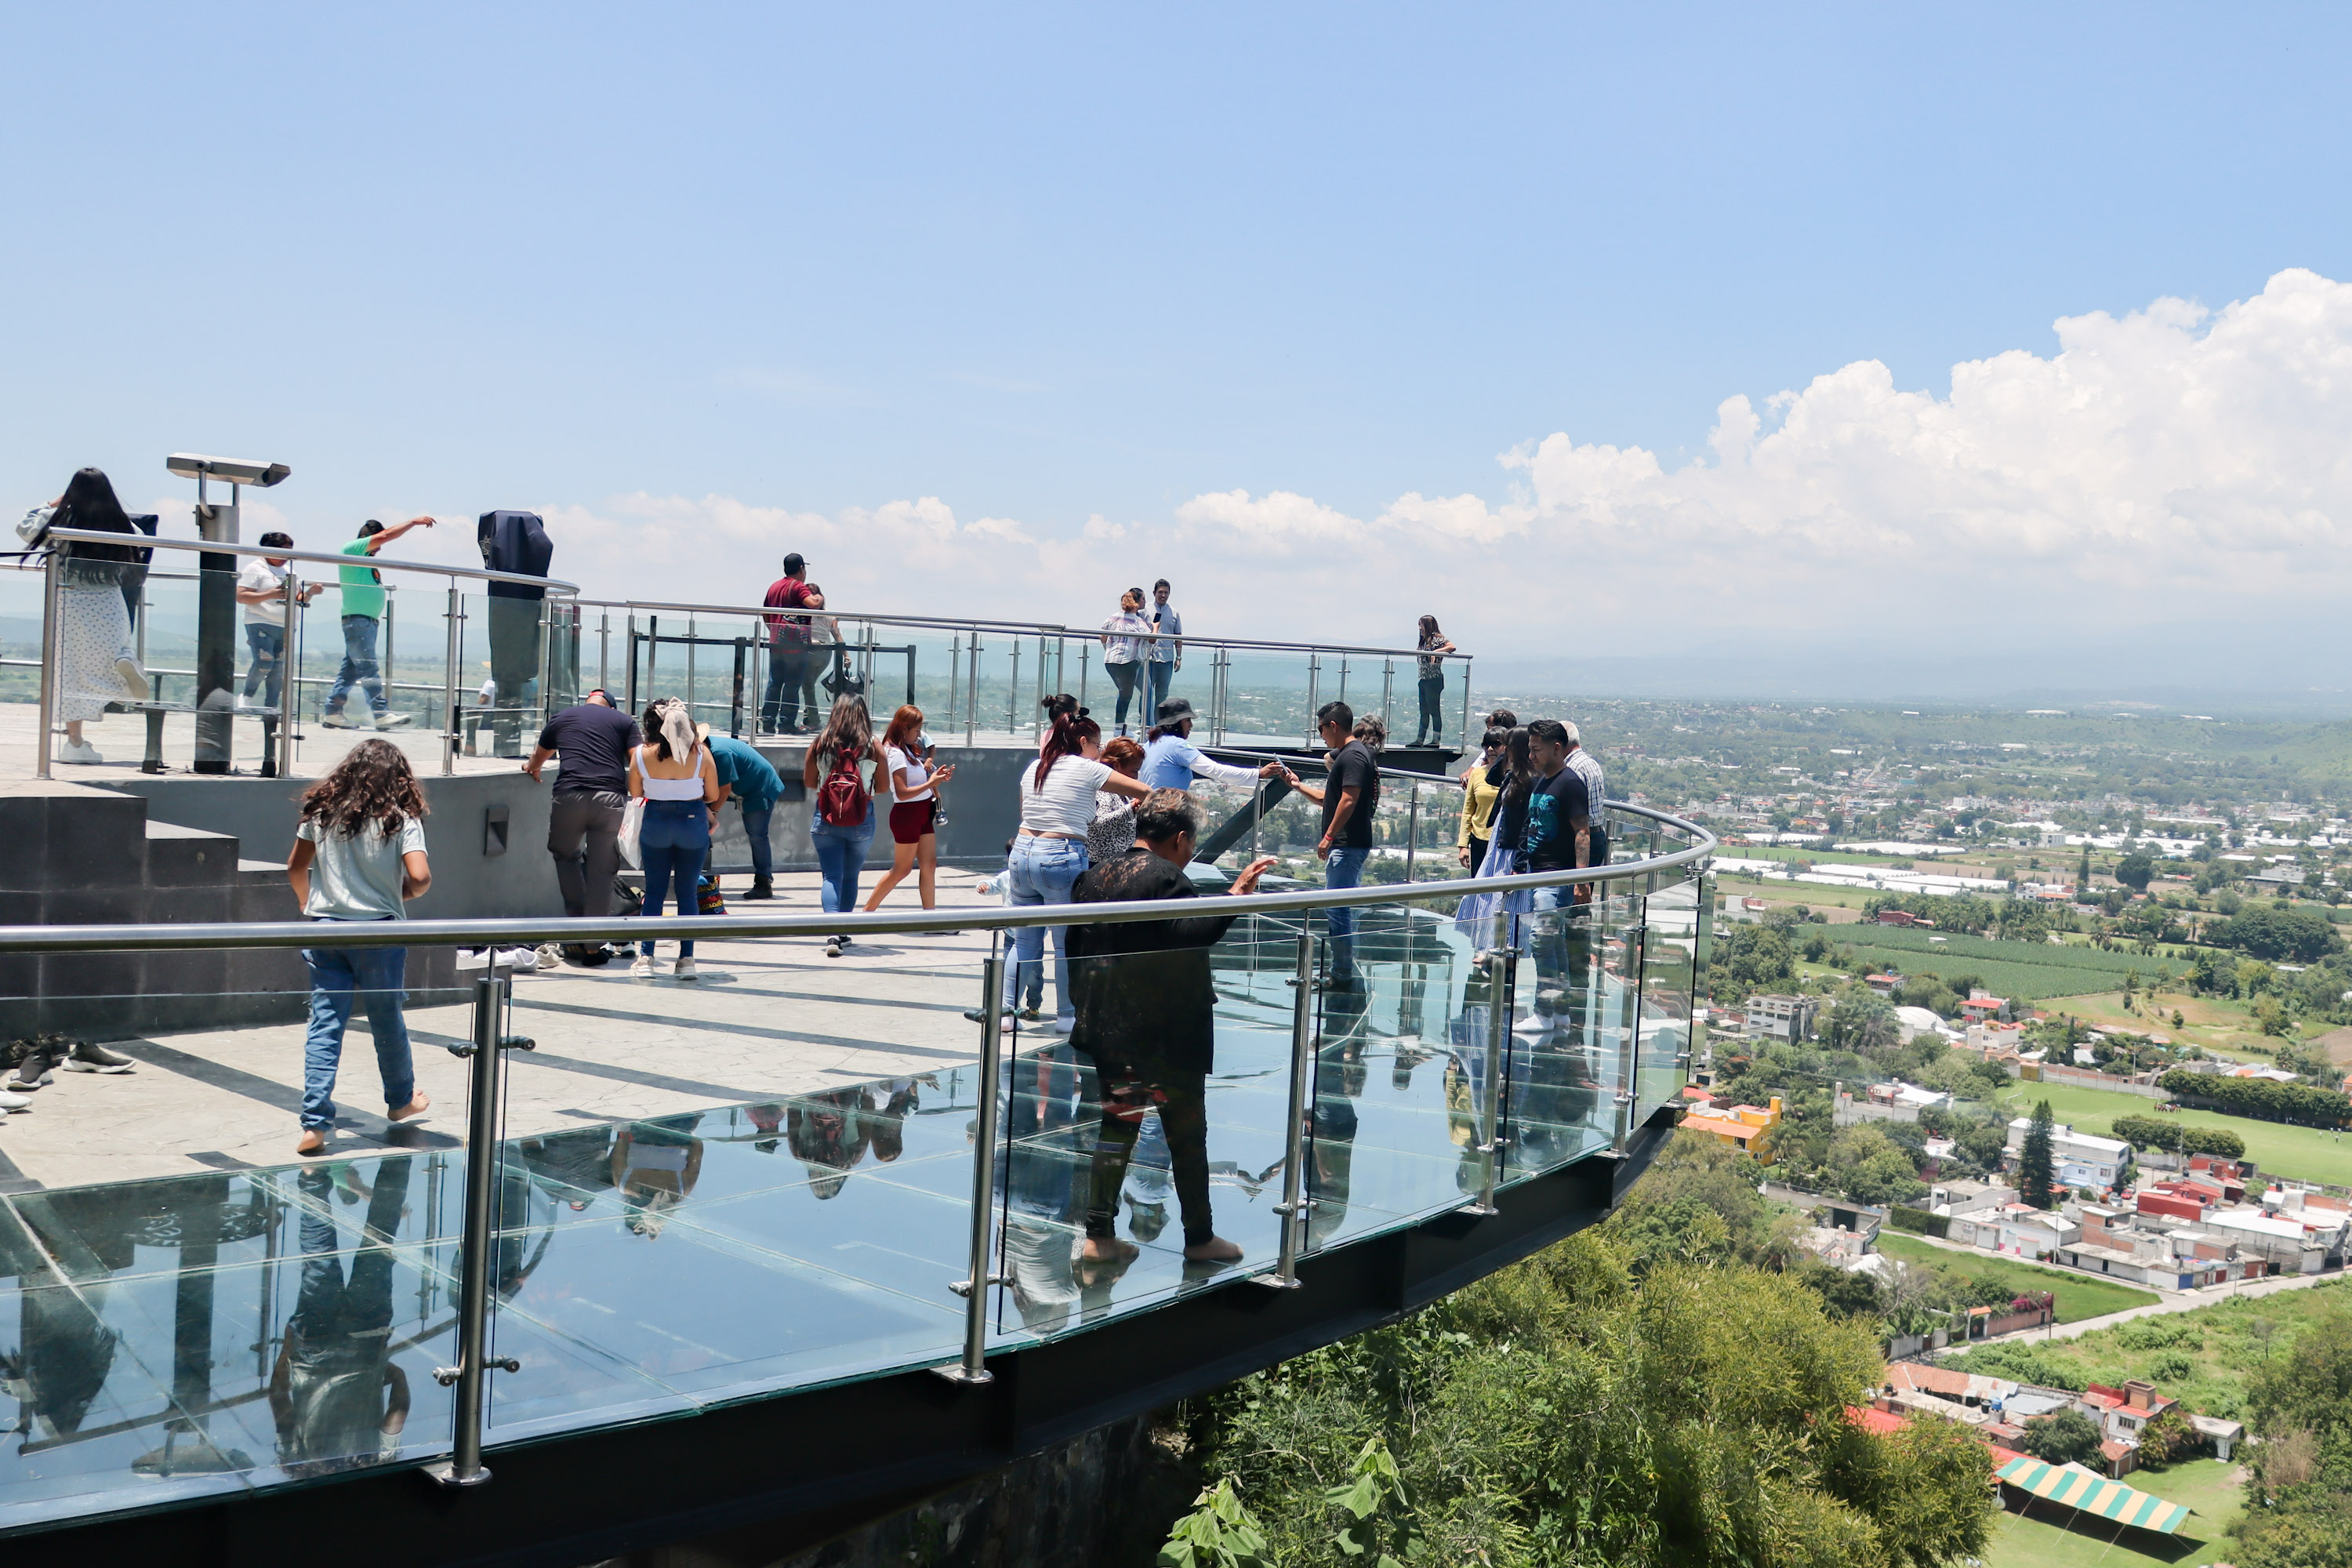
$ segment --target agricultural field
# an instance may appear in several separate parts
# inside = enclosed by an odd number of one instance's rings
[[[2020,1294],[2032,1289],[2052,1291],[2057,1322],[2063,1324],[2155,1303],[2160,1299],[2153,1292],[2073,1271],[2047,1268],[1990,1254],[1971,1255],[1888,1229],[1881,1231],[1875,1249],[1906,1263],[1929,1266],[1972,1279],[1990,1279]]]
[[[1853,949],[1858,960],[1874,971],[1889,967],[1907,975],[1931,974],[1942,977],[1975,975],[1989,991],[2015,1001],[2039,1003],[2053,998],[2117,990],[2123,977],[2137,968],[2144,980],[2152,980],[2163,959],[2082,947],[2001,941],[1955,934],[1941,942],[1930,942],[1929,933],[1913,929],[1874,926],[1832,933],[1832,942]]]
[[[2352,1184],[2352,1142],[2330,1131],[2202,1110],[2182,1111],[2183,1119],[2228,1129],[2244,1140],[2247,1154],[2266,1174],[2337,1184]],[[2108,1136],[2115,1116],[2148,1116],[2158,1102],[2134,1095],[2058,1083],[2020,1082],[2013,1083],[1999,1099],[2012,1114],[2025,1114],[2036,1100],[2048,1100],[2057,1119],[2095,1136]]]

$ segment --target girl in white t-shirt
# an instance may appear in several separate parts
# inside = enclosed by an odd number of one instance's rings
[[[890,790],[889,823],[894,845],[894,865],[876,886],[864,908],[867,913],[877,910],[887,894],[919,866],[919,890],[923,909],[936,909],[938,789],[954,775],[953,765],[931,770],[919,740],[925,715],[913,705],[898,708],[882,738],[886,773]]]
[[[1089,864],[1086,839],[1096,815],[1097,793],[1105,792],[1140,800],[1150,792],[1136,779],[1115,772],[1100,761],[1100,726],[1076,712],[1074,701],[1055,708],[1052,727],[1041,746],[1039,759],[1024,771],[1017,787],[1022,825],[1009,858],[1010,904],[1034,906],[1069,903],[1072,887]],[[1006,967],[1002,1007],[1009,1016],[1024,980],[1040,974],[1046,928],[1051,930],[1055,953],[1056,1030],[1066,1034],[1076,1018],[1066,951],[1066,927],[1037,928],[1021,927],[1015,934],[1016,963]]]
[[[1104,667],[1114,681],[1118,695],[1115,721],[1118,735],[1127,735],[1129,708],[1143,670],[1141,639],[1152,634],[1152,626],[1141,614],[1145,600],[1141,589],[1130,588],[1121,596],[1119,613],[1104,623],[1101,631]],[[1146,713],[1147,723],[1154,717]]]

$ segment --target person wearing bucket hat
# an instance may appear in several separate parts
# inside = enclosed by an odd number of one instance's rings
[[[1189,739],[1196,716],[1188,700],[1177,696],[1160,702],[1156,713],[1156,722],[1149,731],[1140,779],[1149,787],[1190,790],[1196,778],[1246,786],[1279,773],[1279,765],[1271,762],[1257,769],[1215,762]]]

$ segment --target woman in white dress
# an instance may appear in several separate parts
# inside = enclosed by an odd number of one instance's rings
[[[98,763],[103,759],[84,736],[83,724],[101,717],[109,702],[147,700],[150,684],[136,658],[131,621],[123,589],[126,574],[141,563],[141,552],[135,546],[59,542],[52,546],[62,553],[58,616],[57,718],[66,725],[67,741],[58,760],[75,763]],[[53,506],[49,528],[137,534],[105,474],[94,467],[79,470]]]

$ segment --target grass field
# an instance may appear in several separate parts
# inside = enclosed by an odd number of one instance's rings
[[[1906,929],[1871,926],[1842,929],[1831,936],[1835,944],[1852,949],[1858,962],[1874,971],[1889,968],[1907,975],[1931,974],[1946,978],[1973,974],[1992,994],[2021,1002],[2040,1003],[2052,998],[2116,990],[2124,974],[2136,966],[2145,979],[2152,979],[2161,960],[2084,948],[1994,941],[1955,934],[1943,943],[1930,943],[1926,933]]]
[[[2178,1534],[2166,1538],[2131,1532],[2056,1505],[2037,1505],[2030,1517],[2009,1513],[2000,1520],[1984,1562],[1987,1568],[2128,1568],[2140,1564],[2179,1564],[2182,1568],[2198,1568],[2231,1558],[2223,1529],[2243,1510],[2242,1488],[2231,1479],[2238,1473],[2238,1465],[2203,1458],[2159,1470],[2137,1471],[2126,1478],[2126,1485],[2191,1508],[2193,1516]]]
[[[2199,1110],[2179,1112],[2184,1119],[2227,1128],[2245,1141],[2247,1155],[2269,1174],[2339,1184],[2352,1184],[2352,1139],[2343,1140],[2321,1131]],[[2056,1118],[2095,1136],[2107,1136],[2114,1117],[2154,1115],[2155,1101],[2132,1095],[2054,1083],[2029,1083],[2020,1080],[2001,1097],[2017,1114],[2024,1114],[2037,1100],[2049,1100]]]
[[[1905,1262],[1931,1266],[1970,1278],[1991,1279],[2017,1292],[2045,1289],[2053,1293],[2056,1321],[2063,1324],[2155,1303],[2160,1299],[2152,1292],[2071,1271],[2051,1269],[1990,1255],[1977,1256],[1951,1250],[1892,1230],[1882,1230],[1876,1245],[1879,1251]]]

